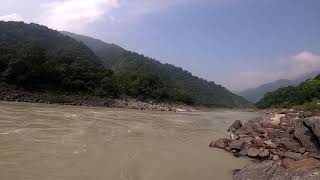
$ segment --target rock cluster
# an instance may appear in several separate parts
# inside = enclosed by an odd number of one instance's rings
[[[283,110],[280,112],[265,113],[260,117],[250,121],[243,125],[237,120],[229,129],[230,133],[230,138],[223,138],[211,143],[209,147],[214,147],[227,150],[233,153],[236,157],[245,156],[253,158],[256,162],[247,166],[243,169],[234,174],[234,180],[242,180],[249,179],[262,180],[293,179],[297,180],[312,179],[320,179],[320,117],[318,112],[300,112],[293,110]]]
[[[176,112],[197,111],[198,108],[191,107],[183,105],[173,105],[162,103],[146,102],[142,102],[137,100],[131,99],[127,100],[102,98],[91,96],[68,95],[48,93],[49,92],[35,92],[18,90],[6,89],[0,89],[0,101],[28,102],[33,103],[57,104],[68,105],[84,106],[105,107],[115,108],[132,109],[141,110],[164,111],[172,111]],[[202,110],[204,108],[198,107]]]

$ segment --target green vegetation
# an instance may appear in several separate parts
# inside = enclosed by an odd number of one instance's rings
[[[86,44],[102,61],[105,66],[106,67],[116,72],[120,71],[133,72],[137,74],[152,74],[164,82],[169,82],[174,88],[183,90],[183,93],[178,95],[173,95],[179,100],[188,94],[189,101],[196,105],[202,105],[212,107],[247,107],[252,105],[248,101],[243,98],[232,93],[225,88],[212,82],[193,76],[190,72],[186,71],[181,68],[168,64],[163,64],[156,60],[133,52],[128,51],[120,47],[113,44],[109,44],[99,40],[89,37],[66,32],[63,33]],[[171,94],[175,92],[170,92]]]
[[[317,77],[311,80],[308,80],[296,87],[292,87],[292,86],[284,88],[279,89],[273,92],[269,93],[261,100],[256,104],[258,108],[269,108],[273,107],[278,108],[289,108],[293,107],[305,110],[318,109],[320,108],[320,75],[317,76]]]
[[[97,96],[114,98],[125,97],[130,97],[142,100],[152,100],[164,102],[174,102],[192,104],[192,100],[183,90],[174,88],[168,83],[160,80],[158,77],[151,74],[140,74],[123,71],[119,71],[115,72],[105,68],[99,58],[88,48],[83,44],[73,39],[58,32],[36,24],[25,24],[21,22],[0,22],[0,35],[1,41],[0,48],[0,81],[28,90],[39,90],[54,91],[62,93],[75,94],[88,94]]]
[[[192,74],[172,65],[164,65],[157,61],[125,50],[115,45],[111,45],[97,40],[90,41],[85,44],[61,33],[40,25],[34,24],[26,24],[22,22],[4,22],[0,21],[0,84],[7,84],[19,90],[37,92],[51,92],[70,95],[94,96],[108,98],[132,98],[144,101],[150,101],[187,104],[196,105],[226,107],[243,107],[250,104],[242,98],[233,94],[221,86],[217,85],[213,82],[209,82],[191,75]],[[94,51],[88,48],[87,45],[91,47]]]

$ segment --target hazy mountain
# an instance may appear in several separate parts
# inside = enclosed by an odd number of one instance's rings
[[[259,100],[263,98],[266,93],[271,92],[280,88],[290,86],[296,86],[300,84],[302,82],[308,79],[311,79],[318,75],[320,72],[320,71],[316,71],[318,72],[313,72],[301,75],[301,76],[293,80],[283,79],[278,80],[273,82],[264,84],[255,88],[251,88],[238,93],[241,96],[254,103],[259,101]]]
[[[319,108],[320,108],[320,75],[319,75],[313,79],[310,79],[304,82],[297,86],[291,86],[283,88],[281,88],[272,92],[266,94],[256,105],[260,108],[269,108],[273,107],[278,108],[287,108],[296,107],[308,110]]]
[[[113,44],[106,43],[96,39],[63,31],[63,33],[73,38],[82,42],[92,49],[101,60],[105,66],[115,71],[126,71],[138,73],[146,73],[158,76],[162,80],[168,82],[172,82],[177,88],[182,89],[188,94],[189,94],[196,104],[201,105],[221,107],[246,107],[251,105],[248,101],[241,97],[232,93],[222,86],[194,76],[189,72],[173,65],[167,64],[163,64],[156,60],[136,53],[128,51],[120,47]]]

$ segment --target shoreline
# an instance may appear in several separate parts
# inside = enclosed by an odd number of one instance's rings
[[[61,94],[46,92],[34,92],[17,90],[7,89],[2,89],[0,92],[0,101],[9,102],[20,102],[31,103],[50,104],[65,105],[78,106],[97,107],[114,108],[125,109],[153,111],[174,112],[195,112],[199,111],[203,112],[210,111],[213,109],[204,107],[196,106],[191,106],[179,104],[159,103],[151,102],[143,102],[138,100],[132,99],[122,100],[124,99],[118,99],[102,98],[94,96],[82,95],[71,95]]]
[[[233,123],[228,130],[230,133],[230,138],[223,138],[211,143],[209,147],[223,149],[231,153],[236,157],[244,157],[249,158],[253,161],[242,169],[235,170],[233,180],[245,180],[249,179],[260,180],[270,180],[293,179],[297,180],[316,179],[320,179],[320,111],[309,112],[299,111],[292,109],[284,109],[282,110],[264,110],[259,112],[259,117],[243,124],[238,120]]]

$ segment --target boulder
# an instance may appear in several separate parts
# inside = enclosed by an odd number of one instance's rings
[[[302,112],[300,115],[301,118],[305,118],[313,116],[313,112],[307,111],[306,112]]]
[[[306,118],[304,120],[305,125],[311,129],[313,133],[317,138],[319,141],[320,139],[320,116],[316,116],[312,117]]]
[[[240,120],[236,120],[229,128],[228,130],[229,132],[233,132],[239,129],[243,126]]]
[[[299,169],[287,169],[281,166],[279,162],[280,161],[262,161],[264,162],[253,163],[246,166],[241,170],[236,172],[235,173],[233,179],[236,180],[287,180],[285,179],[292,180],[318,180],[320,179],[320,175],[319,170],[314,170],[302,171],[298,168]],[[308,164],[306,160],[303,164]],[[313,167],[309,165],[308,165],[306,166]],[[293,163],[295,162],[291,162],[289,163]]]
[[[284,167],[288,169],[294,170],[305,171],[311,170],[316,168],[320,168],[320,161],[316,159],[312,158],[307,158],[309,159],[305,159],[298,161],[286,160],[286,158],[283,162]]]
[[[253,131],[259,134],[264,134],[268,132],[262,127],[260,123],[253,123],[252,126]]]
[[[239,152],[239,156],[247,156],[248,152],[248,149],[243,149]]]
[[[265,162],[257,163],[253,163],[248,165],[234,175],[234,180],[269,180],[272,175],[273,175],[275,170],[280,166],[279,163],[278,163],[274,161],[263,161]]]
[[[251,142],[254,147],[262,147],[266,146],[261,138],[257,137],[253,139],[252,140]]]
[[[276,149],[277,147],[277,145],[271,141],[269,140],[265,141],[262,142],[267,146],[265,147],[272,149]]]
[[[318,141],[316,137],[310,129],[304,125],[302,121],[299,121],[295,123],[295,128],[294,135],[295,137],[298,141],[305,149],[309,151],[314,152],[318,150],[319,145]],[[306,122],[308,122],[307,120]]]
[[[229,142],[228,146],[229,145],[231,149],[235,150],[239,150],[239,151],[243,149],[245,142],[241,140],[234,140],[230,142]]]
[[[262,151],[256,148],[250,148],[248,151],[247,155],[250,157],[257,157],[261,152]]]
[[[228,144],[229,140],[226,138],[223,138],[219,139],[217,141],[213,142],[210,143],[209,147],[213,147],[223,149],[225,149]]]
[[[285,159],[286,158],[292,159],[296,161],[298,161],[304,159],[305,159],[305,157],[299,153],[290,152],[286,151],[286,153],[285,151],[283,155]]]
[[[301,146],[298,142],[293,139],[289,138],[281,138],[278,143],[280,144],[278,145],[286,150],[298,151]]]
[[[268,150],[266,149],[264,150],[257,155],[262,158],[265,158],[269,157],[270,154]]]

